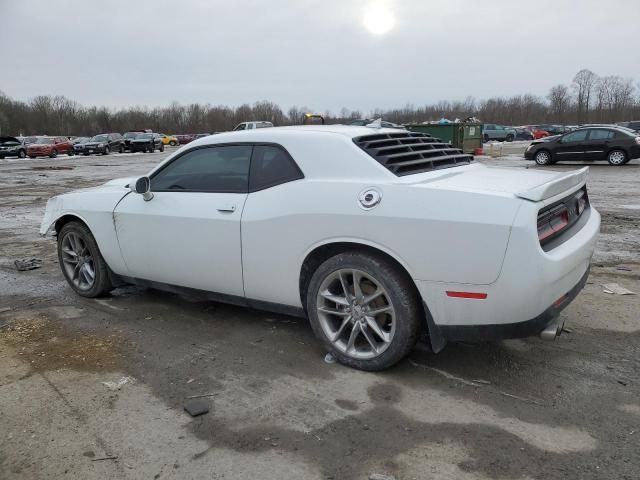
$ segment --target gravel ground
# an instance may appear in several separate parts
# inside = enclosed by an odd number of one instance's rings
[[[108,298],[93,300],[76,297],[64,282],[56,262],[55,243],[37,235],[47,197],[73,189],[99,184],[111,178],[142,174],[171,152],[30,160],[0,160],[0,478],[32,479],[59,478],[367,479],[372,473],[403,479],[640,479],[640,314],[640,297],[605,295],[600,284],[614,282],[640,293],[640,224],[639,161],[617,169],[600,163],[591,167],[589,196],[604,218],[589,284],[563,314],[568,332],[550,344],[536,338],[495,343],[451,344],[439,356],[420,346],[410,358],[385,373],[366,373],[323,362],[323,354],[304,320],[131,287],[117,290]],[[513,152],[502,158],[479,158],[484,162],[518,168],[536,168]],[[211,408],[208,414],[192,419],[182,409],[196,395]],[[44,261],[40,269],[17,273],[12,261],[36,257]],[[103,384],[123,380],[118,390]]]

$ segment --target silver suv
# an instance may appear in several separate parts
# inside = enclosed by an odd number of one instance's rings
[[[483,127],[483,140],[486,142],[492,140],[505,141],[509,142],[513,141],[516,137],[517,132],[513,128],[501,125],[493,124],[485,124]]]

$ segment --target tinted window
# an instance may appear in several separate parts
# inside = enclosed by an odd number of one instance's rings
[[[233,129],[235,130],[245,130],[246,128],[246,124],[242,123],[244,124],[240,124]]]
[[[193,150],[181,156],[157,173],[151,180],[151,190],[156,191],[187,191],[210,192],[244,193],[248,192],[248,185],[249,169],[252,146],[223,146],[204,148]]]
[[[494,125],[489,124],[485,126],[485,129],[488,130],[494,130],[496,129],[495,125]]]
[[[591,130],[589,138],[591,140],[603,140],[610,139],[614,138],[614,132],[610,130],[605,130],[600,129],[596,130]]]
[[[588,131],[589,130],[581,130],[583,131],[578,131],[567,135],[562,138],[562,141],[566,143],[567,142],[577,142],[584,141],[586,138]]]
[[[251,163],[250,184],[250,191],[256,191],[298,179],[303,178],[303,174],[289,155],[285,150],[279,147],[263,145],[258,145],[254,147]]]

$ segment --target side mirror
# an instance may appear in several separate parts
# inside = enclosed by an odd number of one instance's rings
[[[149,201],[153,198],[153,194],[150,190],[150,181],[149,177],[140,177],[136,182],[134,188],[135,193],[142,194],[144,201]]]

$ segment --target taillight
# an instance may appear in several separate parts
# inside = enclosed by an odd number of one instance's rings
[[[539,215],[537,225],[539,241],[542,242],[561,231],[568,226],[570,217],[568,208],[564,205],[560,205],[552,209]]]
[[[587,205],[587,198],[585,190],[581,189],[575,196],[577,200],[577,203],[576,210],[579,217],[582,214],[585,209]]]

